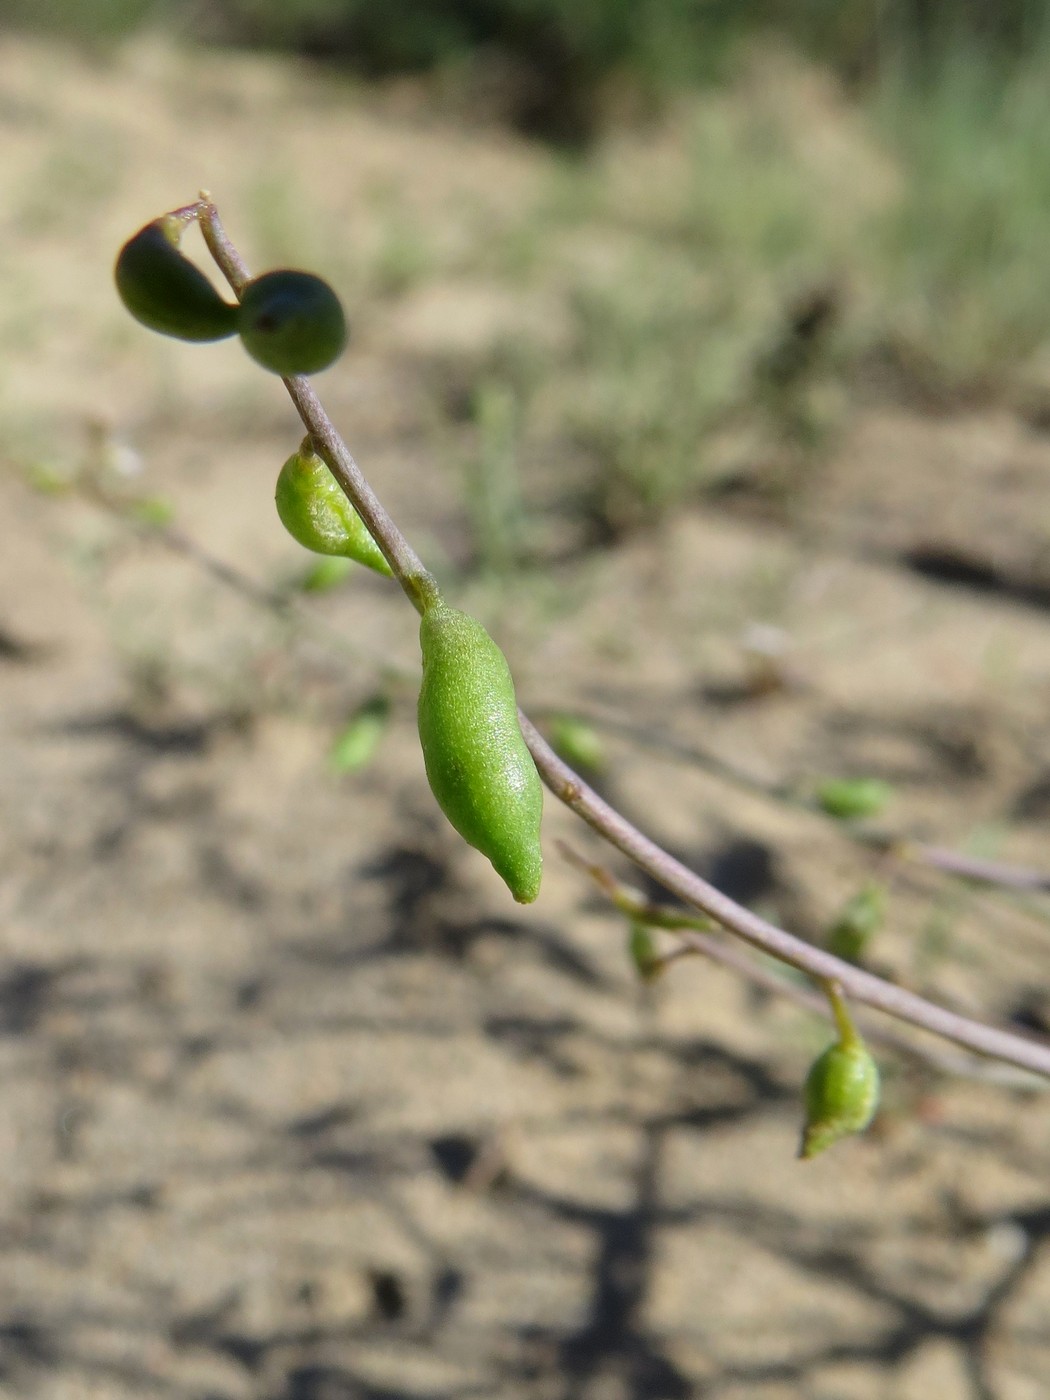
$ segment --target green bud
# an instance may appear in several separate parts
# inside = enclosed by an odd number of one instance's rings
[[[365,768],[372,759],[387,728],[389,717],[389,700],[384,696],[378,696],[362,705],[337,737],[330,751],[329,762],[333,771],[339,773],[355,772]]]
[[[285,462],[278,476],[275,498],[278,515],[286,529],[300,544],[316,553],[351,558],[385,575],[391,575],[390,567],[362,520],[349,501],[326,464],[313,450],[308,436],[296,452]]]
[[[312,273],[283,269],[266,273],[248,283],[243,291],[237,314],[237,329],[249,354],[266,369],[283,376],[312,374],[329,367],[343,352],[348,337],[342,304],[327,282]]]
[[[875,816],[882,810],[893,796],[893,790],[889,784],[874,778],[854,779],[828,779],[819,784],[816,790],[818,804],[830,815],[843,820],[859,819]]]
[[[140,323],[157,332],[188,341],[209,342],[232,336],[237,330],[238,307],[224,301],[204,274],[178,250],[184,223],[173,216],[163,216],[146,225],[123,246],[117,258],[114,275],[118,292],[126,308]]]
[[[644,982],[652,981],[660,972],[660,959],[651,929],[642,923],[631,922],[628,938],[628,952],[639,976]]]
[[[326,592],[341,585],[353,569],[353,562],[347,557],[330,556],[318,560],[307,569],[298,580],[297,586],[302,592],[313,593]]]
[[[552,720],[550,728],[550,741],[557,753],[568,763],[587,772],[598,773],[605,767],[605,753],[601,738],[591,726],[571,715],[559,715]]]
[[[885,892],[881,884],[869,883],[852,896],[844,905],[828,934],[827,943],[828,949],[837,956],[853,962],[859,961],[869,941],[882,925],[885,911]]]
[[[423,675],[418,708],[419,734],[429,783],[441,809],[460,835],[489,859],[518,902],[531,903],[538,895],[542,872],[540,837],[543,795],[540,779],[519,727],[513,681],[503,653],[478,621],[438,600],[425,609],[420,626]]]
[[[858,1034],[854,1030],[851,1035],[831,1045],[817,1059],[809,1071],[804,1090],[806,1119],[799,1156],[807,1160],[819,1154],[843,1137],[862,1132],[870,1123],[878,1106],[880,1086],[879,1073],[875,1060]]]
[[[129,515],[145,526],[160,529],[171,524],[175,516],[174,503],[165,497],[155,496],[138,498],[129,502],[127,507]]]

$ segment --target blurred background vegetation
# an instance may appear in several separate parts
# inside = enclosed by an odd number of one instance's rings
[[[555,157],[547,198],[515,227],[480,239],[475,254],[517,285],[555,285],[573,325],[541,370],[526,348],[504,347],[461,397],[476,407],[494,390],[508,397],[514,437],[554,434],[589,458],[597,487],[583,503],[601,537],[698,490],[752,488],[786,499],[834,431],[842,396],[875,385],[933,404],[1005,401],[1039,421],[1050,414],[1050,285],[1044,271],[1050,199],[1050,2],[1040,0],[653,0],[95,0],[8,0],[9,23],[58,33],[102,51],[130,35],[158,29],[184,43],[286,51],[353,80],[414,76],[443,102],[543,141]],[[395,211],[375,288],[393,296],[442,271],[441,252]],[[608,151],[617,130],[665,126],[677,112],[685,160],[626,179]],[[623,236],[610,256],[567,275],[565,247],[595,220]]]

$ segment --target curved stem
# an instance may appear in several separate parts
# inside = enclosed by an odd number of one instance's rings
[[[930,1031],[971,1050],[1050,1077],[1050,1045],[996,1029],[952,1012],[859,968],[775,926],[721,893],[643,834],[598,795],[550,747],[524,714],[519,714],[523,732],[541,775],[553,793],[607,840],[664,887],[758,949],[818,980],[836,982],[850,999]]]
[[[524,713],[518,711],[523,735],[543,780],[556,797],[665,888],[758,950],[822,983],[835,982],[846,997],[974,1051],[1050,1078],[1050,1045],[991,1027],[957,1014],[859,968],[775,926],[721,893],[642,833],[598,795],[554,751]],[[419,612],[437,595],[437,584],[379,502],[306,379],[297,376],[284,382],[302,421],[347,496],[363,518],[410,600]],[[227,237],[210,197],[202,193],[198,208],[202,233],[219,267],[238,295],[249,278],[247,267]]]
[[[421,613],[439,597],[437,583],[383,506],[325,412],[309,380],[304,375],[283,378],[285,387],[320,456],[325,462],[360,516],[416,610]],[[214,259],[239,298],[251,277],[248,267],[226,234],[217,210],[207,193],[202,191],[198,206],[198,218],[203,236]]]

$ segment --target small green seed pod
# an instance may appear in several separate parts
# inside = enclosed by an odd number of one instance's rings
[[[543,796],[541,781],[519,728],[513,680],[502,651],[476,620],[439,600],[426,609],[419,628],[424,671],[418,707],[419,734],[429,783],[441,809],[459,834],[487,857],[519,903],[531,903],[538,895],[542,871],[540,836]]]
[[[828,779],[817,785],[816,798],[820,807],[830,815],[844,821],[860,820],[878,815],[892,798],[894,789],[888,784],[876,778],[859,778],[855,779]]]
[[[296,452],[284,463],[277,480],[275,498],[278,515],[286,529],[300,544],[318,554],[344,556],[355,560],[385,575],[392,574],[389,565],[359,515],[350,503],[326,464],[313,450],[308,436]]]
[[[643,982],[652,982],[662,969],[662,965],[652,930],[644,924],[636,921],[630,924],[628,936],[628,952],[636,971]]]
[[[238,308],[226,302],[203,273],[178,250],[183,224],[172,216],[163,216],[146,225],[123,246],[117,258],[114,274],[118,292],[126,308],[140,323],[157,332],[188,341],[205,342],[223,339],[236,333]]]
[[[860,961],[871,940],[883,923],[885,912],[885,889],[880,885],[870,881],[846,902],[830,929],[827,940],[828,949],[837,956],[855,963]]]
[[[348,338],[343,308],[335,292],[323,279],[307,272],[281,269],[266,273],[248,283],[243,291],[237,317],[237,328],[247,352],[264,368],[283,376],[312,374],[327,368],[342,354]]]
[[[799,1156],[804,1159],[811,1159],[843,1137],[862,1132],[870,1123],[878,1106],[880,1085],[877,1065],[862,1039],[854,1032],[852,1038],[834,1043],[820,1055],[811,1068],[804,1089],[806,1119]]]

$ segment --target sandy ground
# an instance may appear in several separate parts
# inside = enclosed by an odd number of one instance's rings
[[[272,478],[298,436],[282,391],[231,345],[197,349],[153,340],[123,316],[108,282],[114,249],[144,220],[210,186],[253,262],[294,257],[354,286],[389,230],[389,192],[453,251],[533,198],[544,158],[502,136],[443,125],[406,99],[348,95],[267,60],[190,64],[150,43],[104,63],[5,39],[0,49],[0,425],[0,724],[0,1394],[43,1400],[168,1396],[182,1400],[677,1400],[1037,1400],[1050,1388],[1050,1112],[1047,1097],[885,1059],[886,1107],[871,1134],[807,1165],[796,1162],[800,1083],[825,1031],[718,970],[685,961],[647,991],[631,977],[621,925],[555,852],[558,837],[597,857],[598,843],[550,802],[544,895],[525,911],[445,825],[427,792],[413,729],[414,617],[390,586],[371,576],[302,603],[311,621],[299,629],[85,500],[34,495],[21,478],[32,463],[68,470],[88,453],[92,426],[139,456],[144,487],[174,501],[178,526],[204,550],[267,587],[303,566],[272,514]],[[848,895],[873,874],[888,882],[891,914],[873,965],[966,1012],[1048,1030],[1046,912],[867,855],[831,823],[760,790],[804,793],[822,773],[870,772],[896,785],[886,823],[900,832],[1045,866],[1050,803],[1047,439],[1004,411],[936,417],[860,396],[838,450],[786,521],[738,508],[682,511],[658,531],[578,559],[571,550],[519,594],[465,581],[459,593],[500,635],[528,708],[572,708],[603,722],[606,792],[643,826],[736,896],[816,939]],[[543,306],[469,278],[469,269],[362,306],[350,355],[320,383],[331,412],[402,526],[451,578],[469,554],[458,466],[469,427],[434,423],[434,364],[462,363],[509,325],[551,333]],[[342,718],[383,684],[394,698],[391,731],[363,773],[333,776],[326,755]],[[740,636],[755,621],[782,629],[794,685],[756,698]]]

